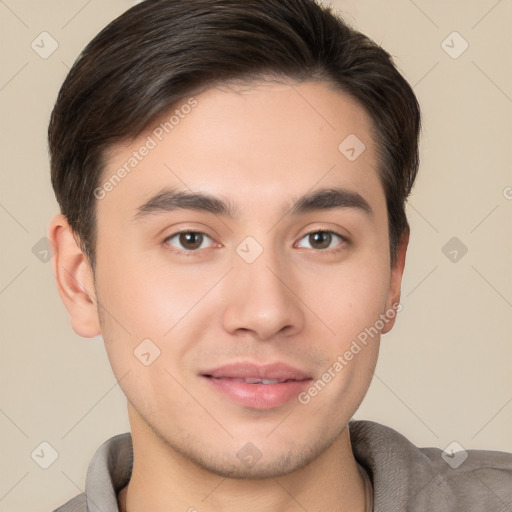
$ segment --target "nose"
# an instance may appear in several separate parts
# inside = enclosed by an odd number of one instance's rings
[[[248,263],[240,259],[235,263],[235,267],[230,274],[227,285],[229,289],[225,290],[227,298],[223,315],[223,327],[231,334],[235,335],[251,333],[256,340],[268,340],[273,339],[277,336],[290,336],[296,334],[302,330],[304,323],[304,313],[298,293],[298,287],[297,282],[290,267],[279,263],[267,250],[255,262]]]

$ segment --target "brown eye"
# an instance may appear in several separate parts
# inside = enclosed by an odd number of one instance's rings
[[[339,242],[348,242],[348,240],[343,236],[331,231],[325,231],[319,230],[307,234],[300,240],[307,240],[308,245],[304,246],[299,244],[299,247],[304,247],[308,248],[321,250],[330,249],[343,244]],[[332,243],[337,241],[338,240],[338,244]]]
[[[322,231],[309,234],[309,241],[313,248],[322,249],[328,248],[331,242],[332,238],[332,234],[328,232]]]
[[[209,236],[205,234],[200,232],[188,231],[183,231],[170,236],[164,241],[173,247],[179,250],[191,251],[195,251],[199,249],[204,248],[203,244],[207,239],[212,240]]]

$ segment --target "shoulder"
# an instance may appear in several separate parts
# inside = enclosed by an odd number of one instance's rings
[[[429,466],[434,474],[435,487],[443,492],[449,502],[457,505],[457,510],[485,510],[489,512],[498,511],[512,510],[512,454],[506,452],[475,449],[465,450],[461,447],[454,448],[450,446],[445,450],[433,447],[417,448],[420,453],[428,460]]]
[[[131,434],[127,432],[113,436],[102,443],[95,452],[88,466],[85,483],[85,492],[76,496],[58,508],[53,512],[89,512],[88,502],[98,510],[105,512],[118,511],[117,500],[117,492],[126,485],[130,479],[133,462],[133,450]]]
[[[512,454],[507,452],[484,450],[444,450],[437,447],[418,447],[397,431],[387,426],[371,421],[352,421],[348,423],[354,455],[371,473],[374,486],[375,499],[385,503],[392,499],[400,503],[404,510],[419,507],[423,510],[445,510],[449,511],[484,510],[490,512],[512,510]],[[382,510],[388,510],[383,505]]]
[[[85,493],[81,493],[70,500],[63,505],[53,511],[54,512],[87,512],[87,508],[86,497]]]

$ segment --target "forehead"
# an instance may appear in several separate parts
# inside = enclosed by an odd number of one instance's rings
[[[244,86],[226,86],[211,88],[192,97],[185,97],[135,141],[115,145],[109,153],[100,188],[106,184],[108,189],[98,206],[98,216],[118,213],[130,218],[142,203],[161,189],[170,187],[190,191],[202,191],[228,198],[243,213],[260,211],[263,204],[267,212],[274,206],[282,212],[282,204],[311,190],[333,186],[342,187],[361,193],[369,203],[382,203],[383,192],[378,175],[371,119],[357,102],[328,84],[316,82],[268,83],[262,82]]]

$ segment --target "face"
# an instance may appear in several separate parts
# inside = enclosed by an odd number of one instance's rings
[[[169,449],[218,474],[235,477],[269,477],[285,474],[302,467],[327,449],[344,429],[368,390],[378,353],[380,334],[392,328],[402,269],[390,267],[386,201],[379,178],[370,118],[356,102],[325,84],[309,82],[298,84],[256,84],[242,88],[213,88],[187,99],[135,141],[112,148],[97,197],[97,260],[95,288],[100,325],[110,363],[139,426],[156,435]]]

